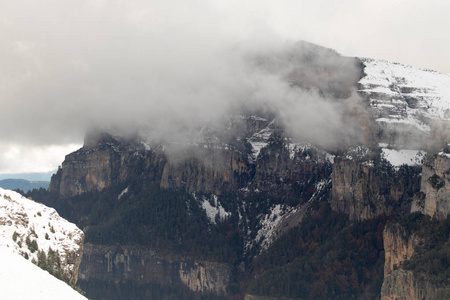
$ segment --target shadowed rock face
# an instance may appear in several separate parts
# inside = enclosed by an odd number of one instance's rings
[[[381,300],[413,300],[430,299],[436,292],[437,288],[432,284],[425,279],[415,276],[414,271],[408,271],[401,269],[393,271],[385,276],[382,287],[381,292]]]
[[[334,210],[349,214],[350,220],[364,220],[376,217],[382,215],[389,215],[410,209],[408,203],[410,203],[414,194],[419,191],[420,183],[419,168],[411,169],[409,174],[401,171],[397,171],[390,169],[383,170],[381,167],[376,167],[365,162],[359,162],[353,159],[336,158],[333,166],[332,179],[332,190],[331,205]]]
[[[443,154],[437,155],[429,155],[425,161],[422,170],[421,195],[418,195],[412,205],[411,210],[413,212],[418,211],[424,214],[441,219],[445,219],[450,212],[450,155]]]
[[[113,282],[119,282],[125,280],[131,280],[137,283],[143,284],[148,283],[157,283],[165,285],[183,284],[194,292],[212,293],[216,295],[226,295],[231,273],[230,267],[224,264],[187,258],[184,258],[178,255],[160,251],[147,247],[119,246],[106,246],[86,244],[84,251],[84,258],[79,271],[79,278],[82,283],[94,279],[109,280]]]
[[[411,258],[415,251],[415,247],[419,244],[420,240],[415,234],[409,235],[403,227],[398,224],[394,223],[388,223],[385,228],[383,232],[383,240],[385,251],[385,260],[384,275],[386,276],[400,266],[402,262]]]
[[[412,258],[415,252],[423,252],[424,244],[423,238],[420,238],[414,231],[409,232],[398,223],[387,223],[383,233],[383,241],[385,249],[385,257],[384,278],[381,290],[381,299],[388,300],[394,300],[402,299],[407,300],[412,299],[416,300],[423,299],[436,299],[436,292],[446,284],[446,282],[440,282],[413,270],[408,270],[403,268],[402,264]]]

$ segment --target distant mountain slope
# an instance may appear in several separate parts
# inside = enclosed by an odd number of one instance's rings
[[[7,179],[23,179],[31,181],[48,181],[50,180],[52,175],[57,171],[55,170],[53,171],[42,173],[25,173],[5,174],[0,174],[0,180]]]
[[[5,180],[0,180],[0,187],[5,189],[14,190],[20,189],[21,190],[25,192],[27,192],[34,189],[39,189],[41,188],[48,189],[49,183],[51,182],[47,181],[30,181],[23,179],[3,179]]]
[[[5,247],[0,247],[0,299],[34,299],[57,300],[61,299],[78,300],[87,299],[61,280],[59,280],[22,257],[18,254]]]

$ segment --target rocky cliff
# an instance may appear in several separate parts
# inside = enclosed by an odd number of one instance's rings
[[[192,154],[183,159],[169,159],[164,167],[160,184],[161,188],[183,188],[190,192],[214,193],[219,195],[224,192],[228,192],[245,187],[250,180],[255,167],[248,162],[247,155],[237,151],[233,151],[218,149],[193,149]]]
[[[114,183],[123,181],[129,177],[138,175],[143,166],[150,165],[153,171],[146,173],[146,177],[151,179],[153,176],[162,174],[162,169],[158,168],[160,158],[149,154],[144,160],[143,153],[143,146],[124,139],[118,138],[106,133],[94,133],[87,134],[85,139],[85,143],[82,148],[68,155],[55,175],[53,175],[50,183],[49,190],[54,196],[64,198],[84,193],[90,191],[100,191]]]
[[[80,268],[79,274],[81,286],[91,280],[101,280],[105,282],[109,282],[122,283],[130,280],[138,284],[142,284],[155,283],[165,285],[178,285],[183,284],[193,292],[198,292],[220,296],[225,294],[226,296],[231,274],[231,269],[229,265],[208,261],[204,261],[185,257],[165,251],[157,250],[148,247],[124,246],[106,246],[86,244],[84,251],[84,258]]]
[[[381,291],[381,300],[415,300],[430,299],[435,294],[437,290],[436,286],[432,284],[424,277],[415,275],[413,271],[398,269],[386,275],[384,279]]]
[[[385,277],[396,269],[400,268],[403,262],[410,259],[414,253],[416,246],[420,243],[420,239],[417,235],[408,233],[405,228],[400,225],[396,223],[388,223],[385,227],[383,234],[383,239],[385,254],[385,258],[384,273]]]
[[[407,211],[410,203],[414,194],[419,191],[420,185],[420,168],[409,167],[399,170],[395,170],[388,164],[380,164],[376,166],[371,161],[358,161],[357,159],[336,157],[333,165],[332,180],[332,190],[331,205],[334,210],[348,214],[351,220],[363,220],[373,218],[382,215],[389,215]]]
[[[445,219],[450,212],[450,154],[442,152],[443,153],[428,156],[424,163],[422,170],[421,193],[416,196],[411,208],[412,213],[418,211],[424,214],[441,219]]]
[[[445,298],[445,288],[448,284],[448,267],[445,262],[448,258],[448,243],[449,239],[448,232],[448,222],[430,218],[416,213],[399,219],[399,223],[395,223],[390,222],[386,224],[383,234],[383,240],[385,251],[385,255],[384,278],[381,290],[381,299],[438,299]]]

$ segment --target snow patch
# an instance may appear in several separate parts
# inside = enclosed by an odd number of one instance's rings
[[[47,272],[41,269],[16,253],[12,250],[4,246],[0,248],[0,299],[25,299],[48,300],[58,300],[62,299],[73,300],[86,300],[86,298],[74,290],[64,282],[54,277]],[[3,236],[0,240],[3,245],[5,244]]]
[[[272,128],[274,124],[275,120],[272,120],[267,127],[258,132],[253,134],[253,136],[246,140],[249,142],[252,147],[252,153],[250,157],[250,161],[255,162],[262,148],[266,147],[271,136],[273,132]]]
[[[231,216],[231,213],[226,211],[222,206],[218,199],[217,195],[212,195],[212,200],[214,204],[215,205],[211,205],[210,200],[203,196],[201,205],[202,207],[205,211],[208,218],[211,223],[216,224],[216,216],[221,221],[225,220],[227,217]]]
[[[122,196],[126,194],[128,191],[129,187],[126,187],[118,196],[118,200],[120,200]]]
[[[403,165],[413,166],[422,165],[426,152],[418,150],[401,149],[399,150],[384,148],[382,150],[381,157],[385,159],[391,163],[395,167],[399,167]]]
[[[277,204],[271,208],[269,213],[265,215],[261,215],[259,216],[261,228],[258,230],[255,241],[262,243],[261,244],[262,249],[267,249],[273,240],[277,232],[276,229],[283,219],[282,217],[289,213],[293,212],[295,208],[292,208],[283,204]]]

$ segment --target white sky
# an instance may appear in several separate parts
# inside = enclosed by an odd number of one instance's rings
[[[84,132],[88,126],[118,119],[130,120],[123,115],[152,116],[175,114],[182,122],[191,122],[200,109],[204,112],[220,106],[226,97],[221,92],[225,86],[232,86],[237,83],[222,73],[221,53],[235,44],[250,42],[254,48],[272,47],[285,41],[304,40],[332,48],[345,55],[378,58],[450,73],[450,33],[450,1],[446,0],[317,0],[313,1],[291,0],[268,1],[264,0],[225,0],[211,1],[149,0],[1,0],[0,8],[0,173],[46,172],[58,168],[67,153],[81,146]],[[210,102],[204,101],[192,102],[196,97],[206,99],[212,95],[217,100]],[[183,101],[178,98],[187,91],[196,90]],[[204,89],[203,85],[215,85],[218,81],[222,87]],[[164,128],[172,123],[154,123]],[[182,114],[192,109],[192,114]]]

